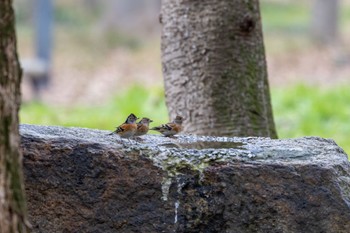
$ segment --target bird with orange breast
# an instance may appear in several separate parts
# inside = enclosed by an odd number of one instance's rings
[[[147,134],[147,133],[149,129],[149,124],[154,121],[151,120],[151,119],[144,117],[137,123],[137,128],[136,132],[134,136],[141,136]]]
[[[163,124],[160,126],[154,127],[150,129],[158,132],[162,134],[167,137],[171,137],[179,133],[183,130],[183,126],[182,125],[184,118],[180,116],[176,116],[176,118],[171,122],[164,124]]]
[[[127,117],[127,118],[125,122],[116,128],[116,130],[110,134],[114,134],[114,133],[118,135],[122,138],[129,138],[133,136],[134,136],[137,131],[137,126],[136,122],[138,118],[132,113]]]

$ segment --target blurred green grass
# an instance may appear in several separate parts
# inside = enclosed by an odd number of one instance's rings
[[[272,89],[272,102],[277,131],[280,138],[291,138],[307,136],[319,136],[333,139],[350,155],[350,143],[348,143],[348,138],[350,134],[350,107],[349,109],[350,97],[349,86],[342,86],[326,88],[306,86],[301,84],[296,86]],[[157,125],[168,121],[167,112],[164,100],[164,94],[162,88],[146,89],[140,86],[133,86],[128,90],[118,95],[105,105],[97,106],[55,107],[38,103],[24,104],[20,111],[20,119],[21,123],[37,124],[42,125],[55,125],[72,126],[113,130],[115,126],[123,122],[129,113],[133,113],[140,117],[146,116],[154,120],[153,125]]]
[[[116,96],[105,104],[96,106],[88,106],[82,105],[74,106],[52,106],[45,104],[36,102],[23,104],[20,110],[20,122],[23,123],[43,125],[58,125],[70,127],[71,126],[109,130],[114,130],[116,126],[117,126],[124,122],[127,116],[132,113],[139,117],[148,117],[152,119],[154,125],[164,123],[167,119],[167,112],[164,100],[164,91],[160,88],[146,89],[136,85]]]
[[[264,30],[269,33],[275,31],[289,33],[308,33],[310,25],[312,8],[313,7],[311,2],[303,1],[280,1],[260,0],[260,7],[262,18],[262,22]],[[339,18],[342,29],[348,28],[347,22],[349,22],[350,18],[350,8],[348,3],[342,2],[339,6]]]
[[[310,11],[305,3],[299,2],[275,2],[261,1],[261,8],[262,22],[264,31],[269,33],[278,31],[280,34],[281,32],[288,33],[305,32],[308,28],[308,23],[310,15]]]
[[[280,138],[290,138],[306,136],[318,136],[326,138],[331,138],[350,155],[350,145],[349,141],[350,129],[349,118],[350,120],[350,107],[349,109],[350,98],[349,85],[329,87],[313,87],[300,84],[291,87],[274,89],[272,91],[272,102],[277,130]]]

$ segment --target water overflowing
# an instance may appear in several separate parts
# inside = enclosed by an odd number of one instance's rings
[[[195,149],[199,150],[204,149],[246,149],[242,146],[244,146],[244,144],[240,142],[220,141],[196,141],[198,142],[186,143],[167,143],[161,144],[158,146],[163,146],[169,148],[176,148],[191,149]]]
[[[178,198],[175,203],[175,211],[174,224],[176,224],[178,220],[178,210],[180,206],[180,200],[179,200],[182,194],[182,189],[186,183],[187,182],[182,181],[180,176],[176,178],[177,182],[177,190]]]
[[[168,196],[171,183],[171,178],[169,177],[164,177],[162,183],[162,199],[163,201],[167,201],[168,200]]]
[[[178,220],[178,210],[180,203],[178,200],[175,202],[175,211],[174,224],[176,224]]]

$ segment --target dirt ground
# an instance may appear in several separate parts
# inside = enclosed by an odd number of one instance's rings
[[[67,48],[65,44],[57,44],[55,48],[51,85],[47,90],[43,92],[42,99],[44,102],[55,105],[88,104],[100,104],[104,103],[123,90],[127,89],[127,87],[136,83],[146,86],[163,86],[162,77],[160,55],[160,47],[159,42],[154,42],[137,50],[132,50],[118,47],[108,50],[108,52],[97,52],[90,48],[81,47],[74,50]],[[276,88],[291,85],[297,83],[306,83],[312,85],[322,85],[326,86],[346,83],[350,83],[350,49],[347,44],[341,43],[336,46],[324,47],[311,46],[300,49],[292,50],[281,53],[270,52],[271,45],[266,46],[266,57],[268,65],[269,82],[272,88]],[[32,94],[28,79],[24,76],[22,90],[23,100],[26,102],[32,99]],[[22,48],[25,44],[20,47],[20,57],[26,56],[29,52]]]

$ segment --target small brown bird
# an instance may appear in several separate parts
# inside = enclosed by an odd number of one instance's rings
[[[149,129],[149,124],[154,121],[150,120],[152,119],[146,118],[145,117],[141,119],[137,124],[137,130],[134,136],[141,136],[147,134],[147,133]]]
[[[137,130],[137,126],[136,122],[138,118],[133,114],[131,113],[127,118],[125,122],[121,125],[117,127],[115,131],[112,133],[111,134],[115,133],[119,135],[122,138],[129,138],[135,135],[135,134]]]
[[[159,132],[164,135],[164,136],[169,137],[173,136],[179,133],[183,130],[182,124],[183,120],[183,117],[179,116],[175,116],[177,117],[171,122],[166,124],[162,124],[161,126],[151,128],[151,130],[154,130]]]

